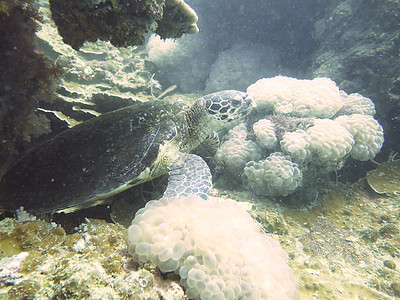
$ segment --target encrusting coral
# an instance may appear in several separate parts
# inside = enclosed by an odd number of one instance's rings
[[[31,138],[49,132],[50,123],[45,116],[37,114],[38,100],[50,102],[54,99],[53,94],[56,80],[61,73],[61,69],[56,66],[36,50],[34,41],[37,22],[40,17],[32,1],[18,0],[1,1],[0,10],[0,54],[1,58],[0,67],[0,134],[1,138],[0,155],[0,176],[11,162],[25,151]]]
[[[65,43],[69,44],[75,49],[79,49],[85,41],[108,40],[115,46],[143,45],[145,41],[144,34],[151,32],[155,32],[163,38],[178,38],[187,33],[198,33],[197,23],[197,14],[182,0],[148,0],[144,1],[136,0],[132,1],[124,0],[114,0],[110,1],[98,0],[50,0],[50,8],[52,12],[52,16]]]

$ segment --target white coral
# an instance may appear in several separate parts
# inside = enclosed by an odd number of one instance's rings
[[[292,162],[290,157],[283,154],[284,153],[277,152],[270,155],[265,159],[257,162],[253,161],[248,162],[244,170],[244,179],[247,185],[257,194],[275,196],[286,196],[294,192],[299,185],[300,187],[302,180],[302,174],[297,164]]]
[[[286,115],[300,117],[310,117],[329,118],[335,115],[342,106],[341,97],[339,89],[331,79],[327,78],[316,78],[312,80],[300,80],[293,78],[281,76],[270,78],[264,78],[259,80],[255,83],[248,87],[247,91],[253,98],[261,108],[265,108],[271,110],[280,115]]]
[[[319,160],[331,170],[340,169],[342,161],[351,150],[354,143],[353,137],[347,129],[339,123],[329,119],[318,119],[314,121],[314,126],[310,127],[307,131],[311,139],[311,143],[310,148],[312,153],[316,154]]]
[[[280,143],[282,150],[286,153],[290,155],[294,162],[301,164],[305,162],[310,158],[311,154],[310,148],[311,144],[311,137],[303,130],[299,129],[294,132],[289,132],[285,133]]]
[[[358,114],[374,116],[376,112],[375,110],[375,106],[371,99],[368,98],[361,95],[362,94],[354,93],[348,95],[343,91],[341,91],[343,107],[341,108],[340,112],[343,112],[342,114],[348,115],[353,114]]]
[[[265,119],[262,119],[253,124],[253,130],[259,144],[264,147],[268,149],[270,149],[274,148],[277,143],[277,138],[275,134],[275,131],[273,123],[269,120]]]
[[[144,263],[150,261],[159,267],[162,272],[174,272],[180,276],[180,281],[186,290],[186,296],[191,299],[283,299],[293,299],[296,294],[296,287],[297,281],[287,263],[287,253],[280,247],[279,243],[270,237],[261,234],[258,226],[247,212],[238,204],[231,200],[220,200],[214,199],[204,200],[197,196],[193,195],[182,198],[161,198],[160,200],[148,202],[145,207],[139,210],[128,229],[127,237],[128,249],[134,260],[140,263]]]
[[[369,115],[354,114],[350,116],[340,116],[334,120],[339,123],[347,129],[352,135],[355,141],[355,143],[351,151],[351,156],[356,159],[363,161],[373,159],[380,150],[382,146],[384,141],[383,128],[373,117]]]
[[[235,127],[229,131],[228,135],[228,139],[224,142],[218,150],[215,155],[216,160],[224,163],[227,168],[234,174],[240,174],[248,161],[260,159],[261,155],[261,151],[259,147],[255,142],[246,140],[247,130],[244,124],[240,124]]]

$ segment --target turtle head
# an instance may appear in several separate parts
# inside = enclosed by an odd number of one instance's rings
[[[248,94],[240,91],[232,90],[227,90],[218,92],[201,97],[204,101],[204,105],[208,113],[213,116],[213,118],[217,120],[219,126],[224,127],[229,124],[236,123],[242,119],[249,114],[252,108],[256,106],[255,102],[250,98]]]

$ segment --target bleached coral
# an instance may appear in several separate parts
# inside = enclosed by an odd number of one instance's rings
[[[356,93],[349,95],[339,89],[333,81],[327,78],[318,78],[311,80],[298,80],[294,78],[280,76],[272,78],[259,80],[247,89],[248,94],[257,102],[256,113],[249,118],[247,127],[243,124],[231,131],[228,138],[215,157],[225,165],[232,173],[241,174],[244,185],[259,195],[286,196],[311,184],[315,176],[325,176],[330,172],[340,170],[350,156],[355,159],[363,161],[373,159],[380,150],[384,141],[383,128],[373,117],[375,110],[374,103],[368,98]],[[245,128],[252,126],[253,131],[249,134]]]
[[[277,143],[277,138],[275,134],[274,124],[269,120],[265,119],[262,119],[253,124],[253,130],[259,144],[264,147],[268,149],[272,149]]]
[[[234,174],[241,174],[242,170],[248,161],[260,159],[261,155],[261,150],[255,142],[246,140],[246,137],[248,133],[245,124],[240,124],[235,127],[229,131],[227,139],[220,147],[217,151],[215,155],[215,159],[224,163],[227,168]]]
[[[299,185],[300,187],[302,180],[302,174],[299,168],[298,164],[292,162],[290,156],[285,156],[283,153],[277,152],[270,155],[264,160],[258,161],[259,162],[251,161],[245,165],[244,171],[245,181],[250,188],[257,194],[275,196],[286,196],[294,192]]]
[[[181,284],[186,288],[186,296],[191,299],[293,299],[297,292],[296,287],[297,281],[287,263],[288,256],[276,240],[261,234],[258,226],[247,212],[233,200],[220,200],[214,199],[204,200],[197,196],[192,195],[184,198],[161,198],[160,200],[148,202],[145,207],[138,211],[129,228],[127,236],[128,250],[135,261],[142,263],[150,261],[159,267],[162,272],[174,272],[180,276]]]
[[[384,141],[383,128],[373,117],[369,115],[354,114],[349,116],[340,116],[334,120],[345,127],[352,135],[354,139],[355,143],[351,151],[351,156],[356,159],[363,161],[373,159],[380,150],[382,146]]]
[[[316,154],[319,161],[323,163],[329,169],[333,170],[340,169],[340,165],[345,156],[350,153],[354,144],[353,136],[340,123],[329,119],[318,119],[314,121],[314,126],[310,127],[307,132],[311,139],[310,146],[312,153]]]
[[[331,79],[327,78],[316,78],[312,80],[300,80],[293,78],[281,76],[277,76],[272,78],[264,78],[259,80],[255,83],[248,87],[247,92],[252,96],[259,106],[273,111],[279,115],[286,115],[298,117],[310,117],[329,118],[335,115],[342,106],[341,97],[339,89]]]
[[[280,143],[282,150],[286,153],[290,155],[294,162],[301,164],[305,162],[310,158],[311,154],[310,145],[311,147],[311,138],[308,133],[303,130],[299,129],[294,132],[289,132],[285,133]]]
[[[375,106],[371,99],[368,98],[361,95],[362,94],[354,93],[348,95],[343,91],[341,91],[342,99],[343,106],[342,107],[338,113],[339,115],[343,115],[358,114],[374,116],[376,112],[375,110]]]

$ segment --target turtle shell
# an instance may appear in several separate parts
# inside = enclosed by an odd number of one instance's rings
[[[96,205],[104,201],[107,197],[152,178],[139,179],[138,177],[147,167],[151,167],[159,153],[160,145],[174,138],[181,129],[184,123],[184,105],[177,102],[160,100],[153,102],[149,102],[137,104],[114,111],[89,120],[63,132],[44,144],[34,149],[15,163],[2,178],[0,184],[0,205],[3,210],[14,210],[22,206],[29,212],[42,213],[57,211],[70,211]],[[168,172],[166,166],[161,172]]]

